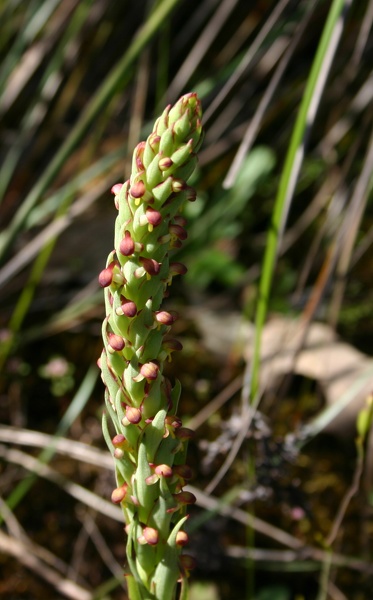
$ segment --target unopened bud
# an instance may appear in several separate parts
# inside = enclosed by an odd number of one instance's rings
[[[175,433],[176,437],[182,441],[188,441],[194,438],[196,433],[192,430],[188,428],[184,427],[181,427],[177,429]]]
[[[111,499],[114,504],[118,504],[122,502],[124,499],[127,493],[128,486],[125,482],[123,485],[113,490],[111,497]]]
[[[173,192],[177,193],[183,190],[187,187],[185,181],[181,179],[173,178],[171,187]]]
[[[175,351],[181,351],[183,347],[180,341],[176,339],[167,339],[163,341],[162,346],[163,350],[165,350],[168,354]]]
[[[123,184],[121,183],[117,183],[112,186],[111,191],[112,194],[117,195],[119,194],[123,186]]]
[[[126,444],[127,441],[126,440],[125,436],[122,434],[117,434],[117,435],[113,437],[112,442],[115,447],[120,447]]]
[[[173,471],[171,467],[165,464],[160,464],[155,467],[155,473],[160,476],[164,476],[162,477],[168,478],[172,477],[173,473]]]
[[[134,424],[138,424],[141,420],[142,418],[142,414],[140,409],[136,407],[128,406],[126,406],[126,417],[130,423]]]
[[[187,237],[188,235],[186,230],[181,226],[177,224],[171,224],[169,227],[169,231],[172,236],[174,236],[180,240],[184,241]]]
[[[152,362],[148,362],[148,363],[143,364],[140,369],[140,373],[142,376],[148,380],[154,380],[158,377],[159,367],[156,363]]]
[[[124,454],[124,451],[120,448],[115,448],[114,453],[114,458],[119,459],[119,460],[123,458]]]
[[[109,332],[108,335],[108,341],[110,348],[114,351],[121,351],[125,347],[125,343],[124,339],[120,336],[116,334]]]
[[[178,416],[174,415],[168,415],[165,420],[165,424],[175,429],[181,428],[182,424],[182,422],[180,418]]]
[[[196,498],[194,494],[190,492],[186,491],[182,491],[182,492],[176,494],[172,494],[177,503],[181,505],[190,505],[195,503],[196,502]]]
[[[148,223],[154,227],[158,226],[162,221],[162,216],[160,212],[156,210],[151,207],[147,207],[145,214]]]
[[[158,544],[159,538],[159,533],[157,529],[150,527],[145,527],[143,530],[143,537],[146,541],[148,544],[153,546]]]
[[[105,269],[101,271],[98,278],[100,286],[104,288],[107,287],[112,284],[113,278],[113,270],[116,265],[116,261],[112,261]]]
[[[124,315],[130,318],[134,317],[137,313],[137,308],[135,303],[134,302],[122,297],[121,302],[122,300],[122,304],[116,310],[116,314],[119,316]]]
[[[175,215],[174,220],[175,223],[183,227],[185,227],[187,224],[187,219],[181,215]]]
[[[184,531],[180,530],[176,535],[176,545],[182,547],[183,547],[188,543],[189,539],[188,534]]]
[[[142,180],[139,180],[139,181],[135,183],[131,186],[129,191],[131,196],[136,199],[141,198],[145,193],[146,189],[144,184]]]
[[[161,324],[169,326],[173,324],[175,321],[177,317],[176,315],[166,311],[156,311],[155,316],[156,321]]]
[[[169,264],[169,269],[171,276],[178,275],[182,275],[186,274],[187,270],[186,266],[183,264],[179,262],[173,262]]]
[[[140,262],[145,270],[150,276],[153,276],[158,275],[161,265],[160,263],[153,259],[148,258],[144,257],[140,257]]]
[[[119,248],[120,253],[125,256],[129,256],[133,254],[135,250],[135,243],[131,237],[131,233],[127,230],[125,231],[125,235],[124,237],[120,243]]]
[[[158,165],[161,171],[164,171],[171,167],[173,164],[173,162],[171,158],[167,157],[164,157],[160,159]]]
[[[157,153],[159,148],[159,144],[161,139],[161,137],[154,132],[149,136],[148,141],[153,151],[153,152]]]

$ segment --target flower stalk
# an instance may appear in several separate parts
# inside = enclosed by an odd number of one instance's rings
[[[170,336],[170,329],[177,316],[163,309],[162,303],[174,276],[186,273],[184,264],[170,261],[170,251],[180,247],[187,236],[185,218],[180,214],[184,202],[195,200],[195,191],[186,183],[197,163],[196,154],[202,142],[201,107],[197,94],[191,93],[182,97],[173,107],[168,106],[156,122],[153,131],[145,142],[139,143],[133,154],[131,178],[122,185],[117,183],[112,189],[118,214],[115,224],[114,250],[109,254],[105,269],[99,274],[99,283],[104,289],[106,313],[102,328],[104,347],[99,363],[104,381],[106,410],[103,416],[103,433],[115,461],[117,486],[112,493],[111,500],[122,507],[127,537],[128,588],[131,600],[176,600],[179,580],[184,587],[193,559],[181,551],[189,539],[183,527],[187,518],[186,507],[195,501],[194,495],[182,489],[192,473],[185,461],[187,444],[192,434],[176,415],[181,387],[178,381],[173,385],[163,374],[164,363],[172,358],[172,353],[181,350],[181,343]]]

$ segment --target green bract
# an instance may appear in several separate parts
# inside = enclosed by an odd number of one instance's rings
[[[106,267],[99,276],[100,285],[105,288],[106,317],[102,329],[104,347],[100,362],[105,387],[106,410],[103,421],[104,436],[115,460],[117,487],[112,494],[112,501],[122,506],[128,535],[127,548],[129,590],[131,598],[169,600],[176,598],[178,580],[185,580],[191,557],[180,554],[188,535],[181,529],[185,519],[185,506],[196,501],[191,493],[183,491],[184,481],[190,477],[190,470],[185,464],[186,445],[192,433],[182,426],[176,414],[180,390],[178,381],[173,387],[163,373],[163,365],[173,352],[181,349],[181,343],[169,336],[170,328],[176,317],[160,307],[174,276],[186,272],[184,265],[170,262],[169,251],[180,246],[186,237],[185,219],[179,212],[185,200],[195,200],[195,191],[186,184],[196,165],[196,153],[202,143],[201,107],[197,94],[184,95],[173,107],[168,106],[156,122],[153,131],[145,142],[138,144],[133,155],[131,176],[129,180],[112,188],[118,213],[115,225],[115,248],[109,255]],[[108,415],[113,423],[115,434],[109,433]]]

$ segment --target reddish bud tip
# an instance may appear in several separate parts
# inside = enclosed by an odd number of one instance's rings
[[[159,367],[156,363],[152,362],[148,362],[148,363],[143,364],[140,369],[140,374],[148,380],[154,380],[158,377]]]
[[[154,153],[158,152],[159,145],[161,138],[161,137],[154,132],[149,136],[148,141]]]
[[[150,207],[147,207],[146,212],[146,218],[149,224],[153,225],[153,227],[155,227],[159,225],[162,221],[162,216],[160,212]]]
[[[143,531],[143,536],[146,541],[149,545],[157,545],[157,544],[159,540],[159,531],[151,527],[145,527]]]
[[[108,335],[108,342],[110,347],[115,351],[121,351],[125,347],[125,343],[124,339],[120,336],[116,334],[109,332]]]
[[[156,311],[155,314],[155,318],[158,323],[169,326],[173,324],[175,321],[177,317],[176,315],[166,311]]]
[[[119,194],[123,186],[123,184],[121,183],[117,183],[112,186],[111,191],[112,194],[117,195]]]
[[[130,406],[126,406],[126,417],[130,423],[134,424],[138,424],[141,420],[142,417],[141,410],[138,408]]]
[[[124,499],[127,493],[128,486],[125,482],[123,485],[113,490],[111,497],[111,499],[114,504],[118,504],[122,502]]]
[[[176,351],[181,351],[183,347],[180,341],[176,339],[167,339],[163,341],[162,348],[168,353],[170,353]]]
[[[113,263],[103,270],[101,272],[98,277],[99,285],[103,288],[110,286],[112,282],[113,278],[113,273],[114,263]]]
[[[136,162],[136,167],[138,172],[140,173],[144,171],[143,158],[144,151],[146,143],[147,142],[143,141],[138,144],[135,149],[134,154]]]
[[[182,422],[180,418],[175,415],[168,415],[165,420],[165,424],[175,429],[181,428],[182,424]]]
[[[187,219],[181,215],[175,215],[174,220],[175,223],[183,227],[185,227],[187,224]]]
[[[145,270],[149,275],[154,276],[158,274],[160,270],[161,264],[155,260],[150,258],[140,257],[140,262]]]
[[[171,276],[178,275],[182,275],[186,274],[187,270],[186,266],[179,262],[173,262],[172,264],[171,262],[169,267]]]
[[[188,534],[184,531],[179,531],[176,535],[176,543],[179,547],[183,547],[188,543],[189,539]]]
[[[171,467],[165,464],[160,464],[155,467],[155,473],[160,476],[162,476],[168,478],[172,477],[173,473],[173,471]]]
[[[126,439],[124,435],[120,434],[117,434],[117,435],[113,437],[112,442],[115,447],[119,447],[124,444],[126,443]]]
[[[181,226],[177,224],[171,224],[169,227],[169,233],[173,236],[174,236],[180,240],[184,241],[187,237],[188,235],[186,230]]]
[[[131,186],[129,191],[131,196],[134,198],[141,198],[145,193],[146,189],[144,184],[142,180],[139,180],[139,181],[135,183]]]
[[[125,232],[125,236],[120,243],[119,250],[121,254],[125,256],[129,256],[134,253],[135,249],[135,243],[132,238],[130,233],[127,229]]]
[[[177,494],[173,494],[174,499],[178,502],[178,504],[184,505],[188,505],[193,504],[196,502],[196,498],[194,494],[190,492],[186,491],[183,491]]]
[[[195,436],[195,432],[192,430],[188,428],[184,427],[179,427],[175,433],[176,437],[182,441],[187,441],[193,439]]]
[[[171,158],[167,157],[164,157],[160,159],[158,165],[161,171],[167,170],[169,168],[173,165],[173,162]]]
[[[137,307],[135,303],[123,297],[122,298],[122,302],[121,306],[116,309],[116,313],[119,317],[119,315],[124,315],[130,318],[134,317],[137,313]]]

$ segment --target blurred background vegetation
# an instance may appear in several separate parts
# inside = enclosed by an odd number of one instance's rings
[[[9,599],[126,598],[122,567],[125,561],[121,517],[108,502],[113,484],[112,460],[103,446],[100,422],[104,394],[95,363],[101,351],[102,294],[96,279],[111,249],[115,211],[109,188],[129,176],[132,150],[149,132],[157,113],[188,91],[197,91],[203,103],[206,135],[193,183],[199,196],[186,209],[189,237],[176,259],[187,263],[189,274],[173,287],[168,304],[181,315],[174,328],[185,349],[170,365],[170,376],[182,379],[184,423],[196,428],[196,440],[189,451],[198,502],[190,520],[191,550],[199,564],[192,576],[191,600],[303,600],[364,600],[371,597],[373,577],[373,465],[369,410],[362,414],[357,444],[355,421],[372,387],[373,286],[372,133],[373,71],[373,0],[158,0],[0,0],[0,75],[1,159],[0,170],[0,365],[0,450],[1,466],[0,595]],[[255,382],[256,369],[265,356],[267,366]],[[289,348],[286,336],[294,327],[296,344]]]

